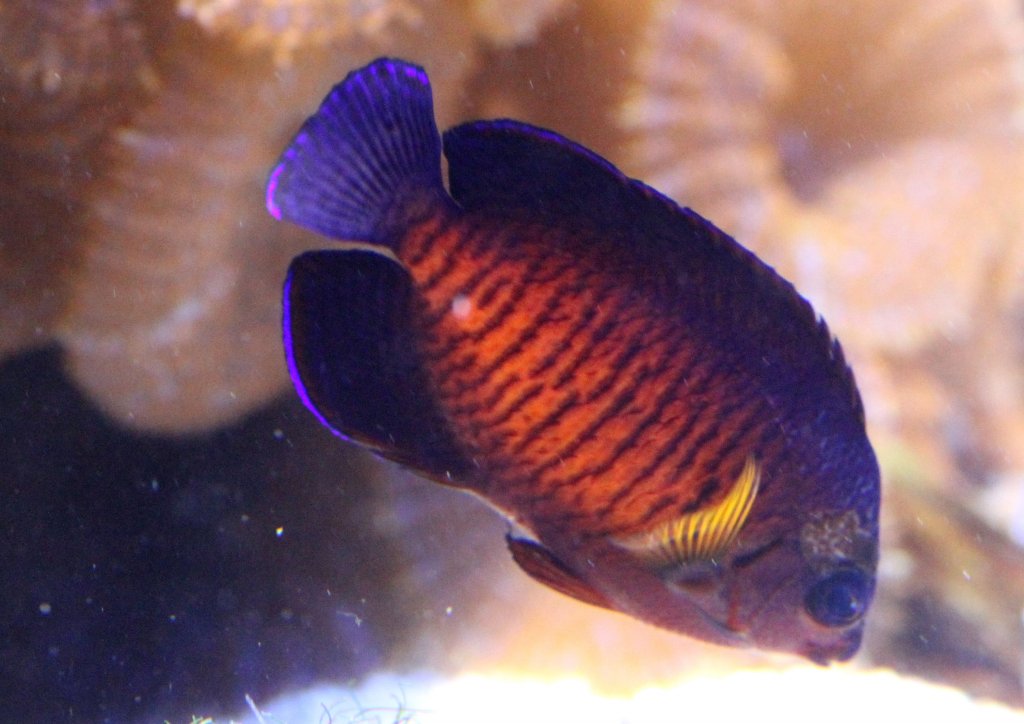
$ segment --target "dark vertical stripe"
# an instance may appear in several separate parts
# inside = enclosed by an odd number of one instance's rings
[[[498,272],[482,291],[478,293],[474,302],[474,309],[484,313],[501,291],[506,291],[511,285],[515,285],[519,288],[514,292],[510,292],[510,296],[516,300],[521,294],[522,288],[528,281],[524,280],[525,274],[513,274],[506,266],[505,273]]]
[[[458,384],[460,388],[465,387],[465,383],[456,381],[459,374],[471,368],[478,363],[478,356],[475,350],[470,350],[460,357],[456,358],[450,353],[446,352],[445,347],[454,346],[447,343],[440,349],[432,349],[431,354],[437,358],[430,366],[439,383],[449,383]]]
[[[504,317],[520,300],[525,289],[543,284],[543,278],[537,280],[537,275],[546,260],[539,255],[521,256],[511,251],[515,246],[506,244],[499,263],[502,267],[515,269],[517,263],[524,266],[518,270],[519,278],[513,282],[517,287],[500,311],[492,313],[492,317],[486,328],[488,332],[502,324]],[[502,276],[500,271],[496,272],[494,261],[486,259],[476,259],[477,269],[470,277],[459,285],[459,293],[470,297],[477,293],[477,288],[487,280],[488,276],[495,276],[487,285],[496,285],[495,294],[508,282],[507,276]],[[441,305],[432,315],[427,317],[424,323],[431,326],[439,324],[450,310]],[[423,292],[428,293],[434,288],[423,286]],[[485,334],[475,334],[479,338]],[[498,239],[495,244],[502,243]],[[565,264],[571,263],[566,259]]]
[[[480,244],[480,240],[487,232],[487,225],[482,221],[474,221],[458,228],[454,234],[456,238],[451,247],[444,249],[438,249],[435,253],[444,253],[444,261],[442,265],[418,285],[420,292],[427,295],[441,283],[455,269],[459,268],[460,264],[469,261],[466,257],[475,256]],[[409,266],[414,266],[410,261]]]
[[[679,504],[679,496],[674,494],[669,494],[667,491],[646,508],[641,516],[633,520],[632,523],[639,530],[649,529],[652,525],[654,520],[665,510]]]
[[[688,420],[676,431],[647,464],[637,470],[631,479],[622,481],[622,486],[619,491],[607,504],[606,514],[626,495],[628,490],[633,489],[639,481],[647,480],[681,444],[695,429],[710,405],[696,397]]]
[[[576,390],[571,390],[548,416],[536,424],[531,426],[528,432],[518,438],[510,454],[514,456],[522,455],[529,447],[533,443],[560,420],[563,415],[580,403],[580,393]],[[603,388],[599,386],[596,390],[586,391],[588,401],[594,400],[603,395],[611,388],[628,366],[631,358],[642,350],[644,345],[639,342],[617,359],[615,365],[615,372],[604,380]],[[640,382],[635,379],[629,388],[623,392],[623,397],[626,401],[634,395]],[[506,420],[504,415],[500,420],[488,421],[497,424]],[[601,420],[603,424],[612,418],[611,414]],[[529,374],[529,378],[535,378],[539,375]],[[584,442],[582,437],[577,442]]]
[[[666,325],[654,325],[639,333],[645,336],[629,341],[624,341],[623,349],[616,358],[602,365],[610,371],[602,379],[593,385],[592,390],[588,392],[584,402],[595,401],[606,394],[620,378],[629,373],[628,366],[637,356],[645,354],[650,348],[663,344],[671,337],[674,330]],[[655,373],[655,369],[649,365],[644,365],[644,377]],[[635,377],[630,388],[635,391],[638,385]],[[558,383],[554,386],[557,390]]]
[[[761,418],[764,412],[764,407],[755,403],[747,404],[742,411],[747,414],[737,414],[734,421],[727,429],[725,439],[717,446],[714,456],[704,465],[704,470],[710,473],[717,470],[730,455],[738,448],[741,441],[749,436],[757,420]],[[750,451],[742,457],[746,458]],[[748,403],[753,402],[748,399]]]
[[[634,305],[629,305],[617,300],[608,304],[610,308],[606,307],[604,311],[608,317],[593,330],[581,354],[572,360],[569,365],[555,377],[552,387],[557,390],[570,382],[580,368],[588,364],[603,342],[618,329],[625,329],[634,323],[643,319],[647,310],[638,308]],[[650,344],[652,340],[642,339],[632,343],[624,343],[626,357],[630,357],[640,350],[631,348],[643,344]],[[596,364],[611,368],[614,374],[618,367],[618,363],[608,363],[599,360]],[[541,365],[535,371],[536,375],[547,371],[547,366]],[[654,328],[665,327],[655,324]],[[650,332],[650,326],[645,332]]]
[[[692,466],[699,451],[703,450],[704,446],[720,435],[724,419],[728,420],[733,415],[747,407],[750,399],[738,396],[725,406],[716,410],[712,423],[705,431],[690,444],[686,446],[686,456],[676,465],[676,469],[684,469]]]
[[[534,376],[545,375],[559,360],[563,358],[578,336],[587,330],[599,313],[597,306],[591,306],[585,309],[574,325],[568,331],[562,340],[559,348],[553,350],[530,369],[530,374]]]
[[[738,447],[743,438],[748,436],[753,428],[752,422],[758,417],[761,411],[755,404],[736,432],[730,435],[716,455],[714,461],[703,466],[701,472],[708,477],[709,483],[702,485],[695,499],[678,509],[677,514],[682,514],[700,509],[713,494],[721,487],[722,481],[715,476],[721,463]],[[639,518],[634,519],[631,523],[639,529],[647,528],[667,508],[679,505],[683,500],[676,490],[665,488],[654,503],[650,504]],[[594,517],[600,519],[608,517],[617,506],[624,503],[636,486],[635,481],[646,476],[634,479],[620,490],[594,513]],[[692,465],[694,455],[703,447],[699,442],[688,448],[686,457],[674,466],[677,474]],[[751,447],[760,448],[760,442]]]
[[[570,444],[533,469],[533,473],[539,477],[565,459],[572,456],[595,435],[597,431],[624,408],[635,396],[636,387],[643,382],[650,374],[651,370],[642,370],[637,372],[633,383],[618,394],[611,403],[592,418],[590,424],[580,432]],[[553,487],[568,487],[579,479],[580,475],[575,475],[571,478],[558,483]],[[597,396],[603,396],[613,384],[609,383],[596,397],[591,395],[591,400],[596,401]],[[520,452],[525,449],[522,444],[516,446],[515,451]]]
[[[497,412],[497,418],[485,421],[486,426],[493,428],[498,428],[505,422],[527,402],[534,398],[544,390],[544,385],[540,382],[535,382],[526,387],[524,391],[507,406],[506,409]]]
[[[657,424],[667,407],[681,398],[679,391],[685,380],[694,373],[692,359],[690,364],[679,366],[670,382],[661,387],[657,402],[652,409],[634,428],[630,434],[616,445],[602,461],[586,471],[588,475],[598,476],[610,470],[622,455],[626,454],[649,429]],[[673,339],[663,345],[662,355],[654,366],[656,370],[664,368],[678,352],[679,346]]]
[[[403,261],[407,266],[412,267],[416,266],[423,262],[432,251],[434,242],[453,226],[451,222],[435,214],[432,219],[423,218],[425,228],[418,229],[415,237],[415,243],[411,251]],[[415,222],[409,228],[415,228]]]
[[[582,446],[593,438],[597,431],[629,404],[635,393],[635,389],[631,388],[621,392],[613,401],[611,405],[602,410],[569,446],[540,466],[534,469],[534,473],[539,479],[547,471],[554,468],[561,461],[574,455]],[[554,491],[574,488],[584,477],[581,471],[560,480],[548,482],[548,489]]]
[[[597,402],[609,392],[624,375],[633,374],[629,383],[617,396],[613,402],[594,417],[588,427],[578,434],[571,444],[561,449],[538,466],[533,472],[539,476],[565,458],[575,453],[595,435],[597,431],[616,415],[636,396],[636,391],[646,383],[651,376],[655,374],[655,370],[641,361],[640,369],[635,371],[629,370],[630,362],[648,348],[662,342],[664,336],[670,336],[675,331],[670,327],[666,330],[663,326],[659,329],[647,330],[649,334],[657,335],[654,340],[641,338],[628,345],[618,358],[607,365],[611,372],[589,390],[585,391],[585,396],[581,404],[588,405]],[[535,438],[535,434],[531,432],[520,440],[513,450],[513,454],[522,454]],[[564,481],[559,485],[568,485],[582,477],[582,471],[569,481]]]
[[[579,396],[577,392],[573,391],[568,394],[543,418],[530,427],[524,434],[517,435],[514,446],[509,453],[512,457],[521,456],[531,444],[541,437],[544,432],[557,425],[563,415],[579,403]]]
[[[487,323],[469,335],[468,339],[476,343],[483,343],[485,339],[505,323],[509,314],[522,303],[522,299],[527,291],[536,290],[543,290],[548,291],[547,286],[561,272],[571,267],[573,262],[566,260],[544,277],[538,277],[539,268],[543,263],[542,259],[537,259],[524,272],[522,279],[498,309],[491,312]],[[558,298],[558,290],[550,290],[549,296]]]
[[[485,400],[479,398],[479,388],[463,381],[457,381],[452,383],[455,389],[447,396],[456,400],[449,405],[449,414],[453,417],[474,416],[482,411],[490,409],[500,401],[510,389],[522,381],[518,374],[512,374],[495,387]],[[477,420],[473,420],[474,425],[482,424]]]
[[[515,339],[510,340],[487,366],[481,368],[471,381],[472,384],[483,386],[493,377],[501,372],[504,367],[514,361],[521,351],[524,344],[536,334],[539,328],[551,320],[566,292],[564,286],[551,289],[546,284],[539,287],[548,292],[548,300],[543,313],[534,319],[533,323],[524,328]],[[522,292],[511,298],[498,310],[492,314],[489,322],[465,340],[470,348],[482,346],[486,346],[486,338],[498,330],[507,320],[507,315],[522,299]],[[557,278],[559,270],[555,269],[552,275]],[[565,267],[571,266],[568,262]]]
[[[536,253],[530,257],[524,269],[518,270],[517,287],[515,292],[511,293],[499,309],[491,312],[488,325],[472,334],[471,339],[481,340],[493,330],[502,324],[509,313],[520,304],[527,290],[534,291],[546,290],[549,285],[563,276],[575,265],[576,261],[567,257],[560,257],[558,264],[551,264],[550,260]],[[476,296],[476,309],[484,312],[491,302],[507,285],[507,278],[496,274],[494,279],[481,291]],[[512,266],[504,262],[502,266]]]

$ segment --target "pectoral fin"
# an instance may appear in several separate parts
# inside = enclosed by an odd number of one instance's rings
[[[715,505],[685,514],[638,535],[615,542],[620,546],[635,553],[654,567],[661,568],[683,566],[715,560],[724,554],[733,543],[748,518],[759,489],[761,469],[757,460],[750,456],[727,496]]]
[[[514,561],[531,577],[550,588],[588,604],[606,608],[612,608],[605,596],[591,586],[557,558],[549,549],[534,541],[507,536],[506,540]]]

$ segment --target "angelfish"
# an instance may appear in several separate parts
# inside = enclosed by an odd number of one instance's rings
[[[385,57],[349,74],[304,124],[269,175],[266,204],[271,214],[340,241],[333,249],[303,253],[290,264],[284,289],[284,346],[291,379],[304,404],[329,429],[444,485],[473,491],[511,520],[508,546],[515,561],[533,578],[569,596],[707,641],[793,652],[819,663],[848,659],[857,651],[874,590],[878,547],[879,469],[866,433],[862,402],[838,341],[791,284],[713,224],[618,170],[605,159],[551,131],[509,120],[469,122],[444,132],[449,184],[446,192],[428,77],[419,66]]]

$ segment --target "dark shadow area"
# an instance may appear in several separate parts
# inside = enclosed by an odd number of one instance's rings
[[[52,349],[16,357],[0,367],[0,561],[0,699],[4,721],[128,721],[155,714],[173,721],[194,713],[243,709],[245,692],[259,698],[321,677],[355,677],[367,671],[403,634],[402,602],[389,595],[387,582],[399,554],[391,543],[372,533],[368,522],[380,501],[363,455],[335,442],[294,400],[279,403],[233,426],[201,437],[170,439],[139,435],[113,426],[64,380],[58,351]]]

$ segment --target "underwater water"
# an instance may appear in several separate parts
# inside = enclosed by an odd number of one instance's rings
[[[1024,174],[1024,5],[993,0],[857,4],[660,1],[281,0],[37,3],[23,0],[0,5],[0,285],[0,584],[0,719],[14,721],[474,721],[513,721],[540,709],[566,720],[649,721],[665,710],[698,712],[707,721],[745,718],[722,700],[742,689],[767,720],[858,720],[907,705],[906,719],[1024,719]],[[282,284],[292,257],[331,242],[267,214],[264,189],[278,155],[335,82],[382,54],[404,58],[426,68],[440,129],[476,118],[513,118],[556,130],[712,221],[789,279],[828,321],[854,371],[883,482],[876,591],[860,648],[853,660],[820,669],[790,654],[710,645],[562,595],[525,576],[506,549],[507,522],[475,496],[437,485],[332,434],[304,407],[289,378],[281,336]],[[838,698],[879,707],[821,713]]]

